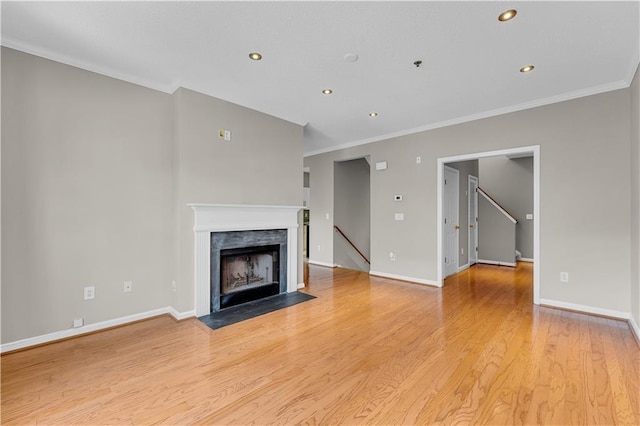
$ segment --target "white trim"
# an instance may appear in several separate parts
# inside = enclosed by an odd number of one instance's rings
[[[530,263],[533,263],[534,261],[534,259],[530,258],[525,258],[521,257],[521,258],[517,260]]]
[[[350,142],[305,153],[302,157],[307,157],[398,137],[496,116],[579,98],[629,87],[631,83],[640,59],[636,56],[625,79],[603,85],[591,87],[541,99],[450,119],[413,128],[365,139]],[[171,94],[181,87],[189,88],[177,81],[162,84],[146,79],[92,63],[72,58],[50,50],[8,37],[3,36],[0,41],[0,45],[16,50],[112,78],[161,92]],[[279,117],[286,121],[303,126],[309,123],[295,120],[289,118]],[[199,89],[188,89],[201,92]]]
[[[477,224],[478,204],[477,189],[479,186],[479,178],[470,174],[469,173],[467,181],[467,205],[468,209],[467,222],[468,229],[467,234],[467,254],[468,264],[471,265],[470,253],[474,253],[474,263],[477,263],[478,253],[476,249],[478,242],[478,222]],[[471,212],[471,201],[475,196],[475,211]],[[472,248],[471,244],[471,240],[470,236],[473,232],[474,236],[474,240],[476,245]],[[471,192],[472,182],[475,182],[475,190]],[[473,224],[474,228],[470,228],[471,224]]]
[[[469,268],[470,266],[471,265],[467,262],[466,264],[459,266],[457,272],[461,272]]]
[[[634,77],[637,69],[638,69],[640,61],[640,51],[636,51],[635,53],[635,57],[631,62],[630,68],[627,73],[626,78],[623,80],[628,84],[626,85],[631,86]],[[639,17],[640,19],[640,15],[639,13]]]
[[[455,211],[455,218],[454,222],[457,224],[458,228],[454,244],[455,262],[456,267],[456,271],[458,271],[459,259],[460,255],[459,242],[460,235],[459,228],[460,221],[459,212],[460,207],[459,202],[460,171],[459,170],[446,165],[444,165],[443,172],[443,180],[444,178],[444,172],[448,171],[456,176],[456,184],[454,189]],[[444,256],[443,258],[443,272],[444,270]]]
[[[189,318],[196,318],[196,311],[192,310],[184,312],[179,312],[174,308],[169,306],[168,311],[168,312],[174,319],[178,321],[183,320]]]
[[[99,74],[103,76],[115,79],[165,93],[171,94],[177,89],[177,85],[167,84],[159,84],[150,80],[146,79],[109,68],[106,68],[96,64],[69,57],[56,52],[8,37],[2,35],[1,45],[16,50],[76,68]]]
[[[564,309],[583,313],[599,315],[619,319],[629,320],[631,317],[630,313],[588,306],[548,299],[540,299],[540,305],[550,307]]]
[[[629,315],[629,317],[628,321],[631,329],[633,333],[634,333],[638,343],[640,344],[640,328],[635,320],[632,315]]]
[[[433,286],[438,287],[442,287],[436,281],[418,278],[399,275],[387,273],[376,271],[369,271],[369,275],[377,276],[380,277],[393,279],[397,280],[410,282],[419,284]]]
[[[330,263],[319,261],[309,259],[308,258],[307,263],[312,264],[318,266],[333,268],[339,267],[338,266],[338,265],[331,263]]]
[[[39,345],[98,331],[123,325],[142,320],[167,314],[170,314],[174,319],[179,320],[195,316],[195,311],[191,311],[180,313],[172,307],[165,307],[157,309],[113,319],[90,324],[77,328],[72,328],[11,342],[0,345],[0,353],[26,348],[32,346]]]
[[[533,154],[533,183],[534,191],[533,195],[534,201],[534,217],[533,222],[534,230],[533,237],[534,241],[533,292],[533,304],[539,304],[540,298],[540,183],[540,145],[534,145],[515,148],[445,157],[437,159],[437,171],[436,175],[437,181],[437,259],[436,265],[437,269],[437,282],[439,286],[443,286],[443,270],[442,266],[443,256],[442,248],[443,244],[442,226],[443,192],[442,177],[444,164],[450,162],[466,161],[489,157],[509,155],[528,152]]]
[[[515,225],[518,221],[505,210],[496,202],[483,190],[479,187],[478,188],[478,192],[491,204],[497,209],[507,218]]]
[[[516,267],[518,263],[512,262],[502,262],[490,260],[479,259],[478,258],[477,263],[494,265],[503,266]]]
[[[541,261],[540,236],[540,157],[540,146],[533,146],[533,199],[534,213],[533,225],[534,229],[533,238],[533,248],[534,252],[533,263],[534,278],[533,285],[533,304],[540,304],[540,265]]]
[[[186,205],[190,207],[194,210],[197,210],[197,208],[211,208],[234,209],[248,209],[262,209],[285,210],[298,210],[303,209],[303,206],[287,205],[265,205],[243,204],[220,204],[198,203],[189,203]]]
[[[303,157],[308,157],[316,155],[385,140],[450,126],[473,121],[538,107],[557,103],[625,88],[630,86],[631,80],[628,81],[622,80],[602,85],[574,91],[550,97],[478,113],[454,118],[409,129],[365,139],[350,142],[305,153]]]
[[[303,281],[302,283],[298,283],[297,286],[298,290],[299,289],[305,288],[305,284]]]

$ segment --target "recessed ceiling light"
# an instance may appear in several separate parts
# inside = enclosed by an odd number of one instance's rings
[[[498,19],[500,22],[504,22],[508,21],[512,19],[516,16],[517,12],[515,9],[511,9],[504,12],[499,15]]]
[[[531,71],[535,68],[534,65],[529,65],[522,67],[520,70],[521,73],[526,73]]]
[[[326,89],[322,90],[322,93],[326,95],[329,95],[333,93],[333,90],[331,89]]]
[[[249,54],[249,58],[255,61],[258,61],[262,59],[262,55],[260,53],[256,52],[253,52]]]
[[[378,116],[378,113],[376,112],[373,112],[369,113],[370,118],[371,117],[375,117]]]

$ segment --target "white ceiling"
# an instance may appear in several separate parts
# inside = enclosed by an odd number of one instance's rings
[[[17,2],[1,2],[3,45],[171,93],[178,87],[184,87],[305,125],[304,150],[309,154],[548,103],[628,86],[639,61],[640,2],[525,2],[521,1],[471,2]],[[499,23],[498,14],[511,7],[519,10],[515,20]],[[358,53],[359,61],[350,64],[343,59],[346,53]],[[247,55],[254,50],[263,54],[263,61],[251,61]],[[518,69],[532,63],[536,68],[532,73],[522,74]],[[320,92],[327,87],[335,92],[328,97]],[[415,60],[424,62],[419,69],[412,65]],[[367,116],[372,110],[380,114],[376,118]]]

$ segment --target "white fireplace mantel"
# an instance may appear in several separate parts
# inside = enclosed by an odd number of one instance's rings
[[[193,203],[187,205],[194,210],[195,262],[194,269],[195,285],[195,307],[197,316],[210,314],[210,274],[211,232],[278,229],[287,229],[287,292],[297,291],[298,259],[298,212],[304,207],[296,206],[243,205],[213,204],[203,204]]]

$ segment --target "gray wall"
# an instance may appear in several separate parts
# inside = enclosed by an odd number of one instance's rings
[[[437,196],[436,179],[438,158],[540,144],[540,234],[540,298],[628,313],[630,309],[630,240],[629,228],[631,205],[629,198],[618,195],[630,193],[630,89],[610,92],[404,136],[309,157],[304,160],[313,176],[311,252],[310,259],[328,263],[332,261],[333,234],[330,221],[324,219],[324,213],[333,211],[333,161],[370,155],[371,162],[388,161],[388,169],[371,173],[371,270],[428,280],[437,280]],[[392,200],[393,193],[404,193],[405,222],[393,221],[395,206]],[[570,283],[559,283],[559,271],[570,272]],[[611,220],[609,205],[617,206],[617,220]],[[389,262],[388,251],[396,251],[396,262]],[[591,203],[593,193],[599,194],[599,200]],[[416,156],[422,156],[422,164],[416,164]]]
[[[370,165],[364,158],[334,163],[334,224],[339,227],[360,251],[369,259],[370,253]],[[342,236],[336,233],[334,240],[334,263],[350,269],[369,270],[369,266],[345,240]]]
[[[254,204],[263,205],[302,205],[302,127],[256,111],[182,88],[173,93],[174,108],[178,111],[174,144],[174,170],[173,189],[175,193],[178,268],[177,275],[178,289],[173,306],[181,312],[193,309],[194,254],[193,233],[193,212],[188,203]],[[218,138],[219,128],[232,131],[232,141],[225,141]],[[302,282],[302,268],[299,267],[298,283]]]
[[[169,306],[172,270],[171,159],[171,99],[169,95],[2,47],[2,343],[68,329],[75,317],[83,317],[88,324]],[[83,286],[96,286],[96,299],[83,301]],[[133,280],[133,292],[123,293],[124,280]]]
[[[631,217],[631,236],[632,240],[631,249],[631,312],[636,325],[640,327],[640,72],[637,68],[631,87],[631,163],[632,167],[631,200],[632,204]]]
[[[302,127],[270,116],[184,89],[169,95],[2,47],[2,318],[2,343],[69,329],[75,317],[84,317],[86,325],[171,306],[181,313],[193,310],[193,213],[186,203],[302,205]],[[83,286],[96,285],[96,300],[83,301]],[[224,142],[217,137],[220,128],[232,131],[232,141]],[[123,281],[133,280],[133,293],[123,293]],[[171,292],[171,280],[177,280],[177,292]]]
[[[526,220],[526,214],[533,213],[533,157],[510,159],[504,156],[484,158],[479,160],[479,186],[518,221],[516,225],[516,249],[521,252],[523,258],[533,259],[533,220]]]
[[[459,237],[459,248],[461,249],[458,254],[458,262],[459,268],[469,264],[468,255],[469,235],[468,194],[468,179],[469,175],[477,177],[479,172],[478,160],[470,160],[470,161],[447,163],[447,166],[451,167],[459,171],[459,220],[460,224]]]
[[[516,260],[515,258],[516,238],[516,225],[482,195],[480,194],[478,198],[478,216],[479,220],[478,235],[478,261],[488,261],[497,262],[501,264],[514,264]]]

